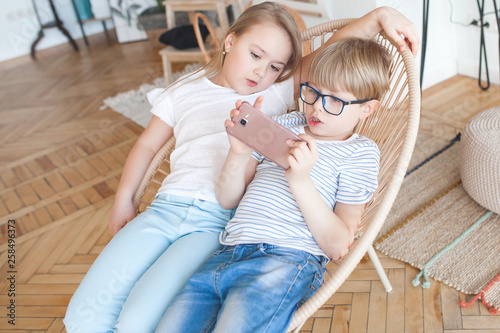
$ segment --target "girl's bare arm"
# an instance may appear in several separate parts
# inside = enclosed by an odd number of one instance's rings
[[[226,209],[233,209],[238,205],[245,192],[247,186],[254,177],[258,162],[248,154],[236,154],[234,151],[230,150],[228,154],[219,179],[216,190],[216,193],[219,204]]]
[[[113,235],[114,235],[130,221],[135,217],[135,208],[132,202],[133,198],[148,167],[154,156],[163,145],[173,134],[173,128],[168,125],[158,117],[153,115],[152,119],[131,150],[125,163],[110,216],[109,225]]]

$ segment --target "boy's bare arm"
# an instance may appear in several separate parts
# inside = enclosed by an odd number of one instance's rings
[[[299,136],[307,142],[288,142],[291,148],[289,158],[290,168],[286,171],[285,175],[287,179],[292,193],[310,231],[316,242],[329,258],[335,260],[345,255],[353,241],[355,232],[365,205],[350,205],[337,203],[334,211],[324,202],[317,189],[310,175],[310,172],[318,159],[318,149],[315,139],[310,136],[303,134]]]
[[[376,36],[376,34],[383,30],[400,48],[400,50],[404,50],[408,44],[409,48],[415,57],[420,46],[419,36],[413,23],[395,9],[388,7],[379,7],[353,22],[335,33],[321,48],[310,54],[302,58],[299,68],[294,75],[295,98],[298,98],[300,88],[299,84],[307,80],[310,64],[316,55],[323,47],[344,39],[356,37],[366,39],[370,39]]]
[[[415,57],[417,53],[420,45],[418,33],[413,23],[398,11],[390,7],[379,7],[370,12],[337,32],[325,43],[328,45],[337,41],[353,37],[367,39],[371,39],[375,37],[377,33],[384,31],[389,38],[396,43],[402,52],[407,46]]]
[[[352,205],[337,203],[335,210],[334,212],[324,203],[312,180],[289,185],[290,187],[304,218],[307,225],[316,242],[325,253],[333,260],[339,259],[347,253],[353,241],[355,233],[364,209],[364,205]]]

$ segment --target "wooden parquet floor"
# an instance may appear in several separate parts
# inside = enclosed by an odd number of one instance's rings
[[[112,36],[102,35],[90,36],[90,47],[75,53],[69,44],[37,52],[38,60],[25,57],[0,63],[0,257],[0,280],[0,332],[65,332],[62,319],[71,296],[91,264],[110,239],[107,220],[125,158],[143,129],[110,109],[99,110],[104,98],[135,88],[162,75],[161,62],[156,51],[148,42],[117,44]],[[417,272],[410,265],[380,255],[394,288],[390,294],[385,292],[370,261],[360,264],[345,284],[302,328],[302,332],[344,332],[487,333],[500,332],[500,315],[490,315],[481,303],[461,310],[457,301],[467,297],[453,289],[432,280],[430,289],[413,288],[411,280]],[[452,138],[475,113],[500,103],[500,88],[494,85],[487,91],[480,90],[475,80],[457,76],[423,92],[422,130],[439,137]]]

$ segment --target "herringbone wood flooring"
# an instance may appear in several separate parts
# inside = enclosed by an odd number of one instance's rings
[[[147,41],[120,45],[102,35],[90,36],[91,46],[76,54],[68,44],[37,52],[38,60],[23,57],[0,64],[0,113],[0,257],[0,299],[1,309],[0,332],[64,332],[62,321],[68,301],[91,264],[111,237],[107,227],[107,219],[124,161],[142,128],[109,109],[99,110],[104,98],[131,89],[162,75],[161,63],[157,53]],[[302,332],[426,332],[471,333],[500,332],[500,315],[490,315],[481,303],[462,310],[456,302],[466,297],[454,289],[433,281],[430,289],[415,288],[410,284],[417,270],[401,262],[380,256],[395,289],[389,294],[385,292],[370,262],[361,263],[341,289],[303,327]],[[424,91],[422,130],[437,136],[452,138],[475,113],[500,103],[499,86],[493,86],[487,91],[480,91],[475,80],[458,76]],[[9,219],[15,222],[15,247],[9,242]],[[15,326],[9,324],[10,304],[15,300]],[[8,261],[8,254],[15,254],[15,263]]]

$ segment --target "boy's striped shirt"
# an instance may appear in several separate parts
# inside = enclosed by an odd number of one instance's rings
[[[254,151],[253,157],[261,162],[258,166],[253,180],[248,186],[233,218],[226,227],[220,238],[222,244],[229,245],[264,243],[293,248],[306,251],[313,254],[327,256],[316,243],[309,230],[290,190],[285,175],[285,171],[265,157]],[[377,180],[380,154],[377,146],[372,140],[354,133],[350,138],[344,141],[325,141],[317,140],[319,159],[311,171],[311,177],[320,195],[326,204],[333,210],[337,201],[349,204],[362,204],[369,201],[378,184]],[[297,134],[305,133],[303,128],[307,123],[304,113],[298,112],[293,112],[274,119]]]

